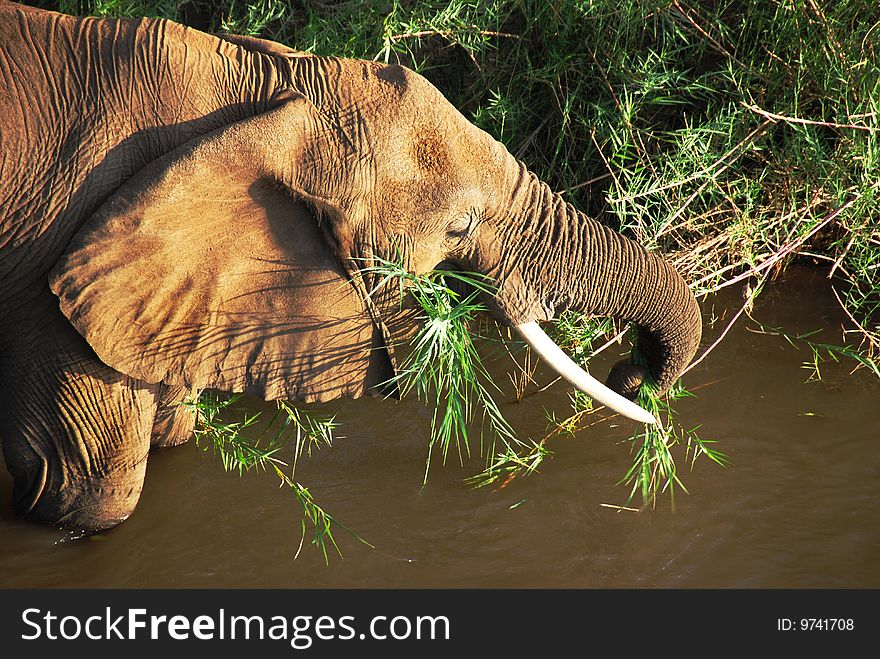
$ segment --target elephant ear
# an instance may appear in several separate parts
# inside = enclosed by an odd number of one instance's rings
[[[310,103],[299,97],[274,110],[227,127],[188,144],[149,165],[114,194],[81,229],[50,276],[50,286],[59,299],[62,311],[108,366],[145,382],[251,393],[265,399],[285,398],[296,401],[320,401],[342,396],[358,396],[391,376],[389,359],[365,303],[326,244],[313,212],[277,181],[307,157],[307,127],[314,124]]]

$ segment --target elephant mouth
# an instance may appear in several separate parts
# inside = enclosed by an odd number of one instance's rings
[[[562,350],[539,326],[535,320],[515,326],[516,330],[531,348],[552,368],[562,377],[595,400],[627,418],[647,424],[657,424],[656,419],[651,413],[606,386],[594,378],[565,354]]]

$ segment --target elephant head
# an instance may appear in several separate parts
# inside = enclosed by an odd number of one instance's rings
[[[515,327],[569,379],[588,388],[594,385],[543,336],[536,324],[567,308],[636,322],[648,372],[662,390],[670,386],[692,358],[701,334],[700,312],[687,285],[669,264],[572,207],[490,136],[470,123],[425,79],[404,67],[333,58],[293,56],[273,59],[282,83],[267,111],[198,138],[152,163],[111,196],[78,233],[49,278],[62,310],[106,365],[144,382],[250,392],[262,397],[310,401],[362,394],[394,373],[396,339],[407,331],[398,321],[399,301],[391,290],[376,292],[362,269],[377,259],[402,260],[409,271],[422,274],[442,263],[487,275],[498,285],[489,309],[500,322]],[[629,364],[614,368],[611,386],[631,398],[646,373],[644,368]],[[636,419],[638,408],[600,385],[590,393]]]

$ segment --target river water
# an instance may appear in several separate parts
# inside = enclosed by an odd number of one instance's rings
[[[152,454],[140,506],[130,519],[109,533],[69,540],[65,532],[16,519],[10,512],[11,478],[0,469],[0,587],[687,587],[880,587],[880,381],[864,370],[852,373],[853,362],[824,362],[819,381],[802,364],[812,358],[808,348],[794,349],[784,338],[755,332],[757,324],[743,317],[708,359],[688,374],[686,384],[698,395],[675,403],[682,426],[695,427],[732,459],[726,470],[704,459],[688,470],[680,453],[682,478],[690,493],[678,493],[673,511],[666,497],[653,509],[631,512],[603,506],[626,504],[628,491],[617,484],[631,463],[628,439],[635,425],[613,419],[548,443],[554,454],[536,475],[516,479],[502,490],[471,489],[461,481],[481,468],[481,460],[433,466],[427,486],[421,486],[430,414],[416,399],[339,401],[317,408],[338,414],[342,438],[299,464],[297,475],[324,508],[377,547],[373,550],[336,531],[344,559],[332,555],[329,567],[309,544],[294,561],[299,539],[299,507],[271,474],[238,476],[224,473],[219,461],[190,444]],[[812,340],[839,342],[843,320],[822,270],[793,267],[758,298],[753,316],[766,326],[782,327],[792,334],[821,330]],[[521,436],[542,437],[548,410],[563,416],[570,405],[562,383],[515,403],[504,371],[504,357],[491,368],[507,396],[502,409]],[[716,338],[742,303],[742,290],[734,286],[702,305],[706,323],[704,346]],[[611,358],[593,367],[597,376],[606,372]],[[538,371],[537,380],[549,383],[550,374]]]

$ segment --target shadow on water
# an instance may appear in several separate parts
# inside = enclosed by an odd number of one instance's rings
[[[323,406],[337,413],[344,438],[300,464],[298,475],[325,508],[378,547],[374,551],[339,533],[344,558],[326,567],[317,552],[306,547],[298,560],[292,561],[299,541],[299,509],[292,497],[268,474],[240,479],[190,445],[152,454],[143,495],[135,516],[111,532],[85,539],[63,541],[65,533],[24,522],[10,516],[11,478],[0,473],[0,587],[185,587],[880,587],[880,422],[876,421],[880,382],[864,371],[851,374],[852,363],[825,363],[820,381],[807,382],[809,350],[792,348],[783,338],[754,333],[754,322],[740,321],[712,355],[688,376],[687,384],[700,395],[675,405],[685,428],[702,424],[701,436],[716,440],[733,461],[727,470],[703,460],[682,477],[691,494],[677,496],[675,512],[664,499],[655,510],[622,513],[599,504],[625,504],[628,491],[615,484],[628,469],[630,424],[612,420],[549,444],[555,455],[537,476],[519,479],[500,491],[468,489],[461,479],[479,470],[479,460],[433,469],[428,486],[420,486],[430,412],[415,400],[389,401],[366,399]],[[821,271],[793,268],[758,299],[754,316],[763,323],[795,333],[823,329],[817,340],[839,341],[842,318]],[[522,403],[506,403],[504,411],[521,434],[542,437],[547,409],[563,415],[568,408],[567,388],[558,384]],[[718,334],[742,302],[738,289],[703,303],[704,317],[721,319],[706,331],[705,346]],[[493,375],[506,384],[505,362],[499,361]],[[594,370],[602,374],[615,355]],[[551,375],[539,372],[538,379],[548,383]]]

